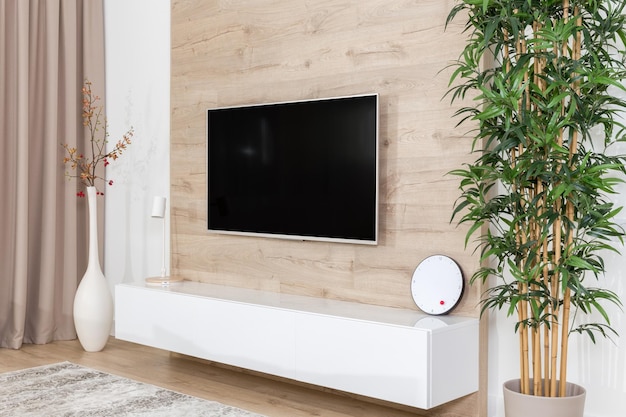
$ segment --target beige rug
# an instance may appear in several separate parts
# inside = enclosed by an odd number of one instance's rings
[[[229,417],[264,417],[257,414],[222,404],[193,397],[92,369],[68,362],[61,363],[0,374],[0,416],[22,417],[27,416],[73,417],[84,416],[144,416],[157,417],[194,416]]]

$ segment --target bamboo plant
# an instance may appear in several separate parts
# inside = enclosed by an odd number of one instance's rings
[[[470,280],[486,283],[488,288],[482,299],[482,310],[502,309],[517,317],[515,329],[519,336],[521,393],[548,396],[564,396],[567,376],[568,339],[573,332],[587,334],[595,343],[595,335],[610,336],[614,333],[605,306],[608,302],[621,305],[617,293],[588,285],[598,280],[604,273],[603,254],[620,249],[624,233],[615,218],[620,210],[611,200],[618,184],[623,181],[625,157],[611,151],[613,144],[624,141],[624,127],[620,118],[626,108],[621,82],[626,76],[624,61],[624,10],[626,1],[592,0],[459,0],[448,15],[448,24],[455,18],[466,17],[467,42],[450,78],[452,101],[471,98],[474,105],[457,110],[462,122],[473,121],[473,147],[478,159],[451,173],[459,177],[461,194],[454,208],[453,219],[469,225],[465,245],[475,237],[481,256],[481,266]]]

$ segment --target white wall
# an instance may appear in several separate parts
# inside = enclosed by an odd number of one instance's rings
[[[107,67],[107,112],[112,142],[116,141],[131,125],[135,127],[136,135],[129,152],[108,168],[108,176],[115,181],[114,186],[106,189],[105,273],[112,288],[117,283],[125,281],[140,281],[149,276],[159,275],[161,267],[161,221],[150,217],[153,197],[157,195],[167,196],[169,201],[169,92],[170,0],[105,0]],[[588,417],[621,417],[626,406],[626,315],[615,307],[610,312],[614,327],[623,337],[614,341],[600,340],[595,346],[583,337],[574,336],[570,364],[570,380],[584,385],[588,390],[586,413]],[[503,381],[517,377],[517,338],[513,332],[511,320],[502,313],[492,315],[490,327],[489,378],[490,416],[503,417],[501,386]],[[606,257],[608,271],[605,283],[626,301],[626,274],[623,267],[625,261],[623,256],[610,255]],[[620,204],[626,204],[626,189],[617,199]],[[167,256],[169,260],[169,227],[168,223]]]
[[[106,84],[106,108],[110,131],[109,146],[113,145],[131,126],[135,129],[133,142],[127,151],[107,168],[107,178],[114,180],[114,185],[105,189],[105,246],[104,269],[112,290],[115,284],[122,282],[140,281],[149,276],[161,275],[163,241],[162,234],[163,219],[150,218],[154,196],[167,196],[167,206],[166,218],[169,218],[169,167],[170,1],[166,0],[105,0]],[[166,256],[169,273],[169,220],[167,225]]]

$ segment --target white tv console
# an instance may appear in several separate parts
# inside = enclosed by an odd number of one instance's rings
[[[148,286],[143,283],[117,285],[115,291],[115,329],[117,338],[208,360],[414,407],[428,409],[478,390],[478,319],[454,316],[428,316],[417,311],[222,286],[186,281],[168,287]]]

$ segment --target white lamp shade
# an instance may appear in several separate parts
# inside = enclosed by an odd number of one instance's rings
[[[157,196],[155,197],[154,197],[152,210],[151,217],[162,218],[164,218],[165,214],[166,204],[166,197]]]

